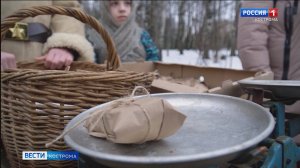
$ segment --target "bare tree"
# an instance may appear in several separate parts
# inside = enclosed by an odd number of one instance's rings
[[[187,1],[176,1],[179,3],[178,6],[178,26],[176,43],[176,49],[177,47],[182,55],[183,51],[183,41],[185,29],[185,21],[184,19],[186,10],[185,12],[185,5]]]
[[[240,2],[241,1],[237,0],[235,2],[235,16],[233,16],[234,20],[233,25],[234,23],[234,29],[232,34],[232,38],[231,38],[233,42],[232,43],[230,55],[233,56],[235,56],[236,55],[235,50],[236,52],[237,38],[236,40],[237,35],[237,31],[238,19],[240,6]]]
[[[204,7],[205,5],[204,11],[205,9],[205,14],[203,23],[201,27],[201,34],[202,38],[201,43],[201,47],[200,47],[203,51],[203,58],[209,58],[209,54],[210,44],[209,44],[211,36],[210,35],[212,27],[213,15],[211,9],[210,10],[212,0],[207,0],[209,1],[204,1]]]

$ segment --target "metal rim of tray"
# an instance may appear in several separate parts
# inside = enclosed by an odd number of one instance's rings
[[[238,81],[238,83],[246,85],[263,86],[270,86],[287,87],[300,87],[300,81],[294,80],[250,80],[244,79],[246,80],[242,80]]]
[[[177,93],[175,94],[195,95],[214,96],[226,98],[246,103],[249,103],[263,111],[265,111],[268,118],[270,122],[267,128],[262,132],[254,138],[243,143],[233,146],[233,147],[207,153],[196,154],[192,155],[163,157],[165,158],[161,160],[161,157],[140,157],[134,156],[118,155],[102,153],[97,153],[93,151],[77,145],[70,137],[68,134],[64,137],[66,144],[72,148],[80,153],[84,154],[87,156],[97,159],[114,161],[119,162],[130,163],[143,164],[147,163],[156,164],[177,163],[191,161],[199,161],[207,159],[216,158],[225,155],[229,155],[236,152],[240,152],[251,147],[252,147],[262,141],[270,135],[273,130],[275,123],[273,116],[265,109],[261,106],[250,101],[239,98],[234,97],[225,95],[221,95],[204,93]],[[78,115],[73,119],[80,118],[81,115],[86,115],[83,113],[88,113],[92,111],[97,108],[107,105],[112,102],[108,102],[97,106],[90,109]],[[153,96],[171,95],[175,93],[163,93],[161,94],[151,94]],[[72,121],[67,124],[66,129],[70,128],[72,124],[73,125]],[[138,96],[134,98],[144,97],[142,96]]]
[[[300,99],[300,80],[251,80],[245,80],[247,79],[239,81],[239,83],[243,89],[248,90],[258,89],[265,91],[270,94],[269,95],[268,97],[266,94],[266,97],[270,98],[273,100],[281,101],[286,100],[291,100],[295,101]]]

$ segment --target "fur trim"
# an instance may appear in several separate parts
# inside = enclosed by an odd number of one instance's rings
[[[59,47],[63,47],[67,48],[72,49],[78,52],[79,56],[78,61],[86,61],[95,62],[94,53],[92,45],[82,36],[76,34],[64,33],[55,33],[50,37],[48,38],[43,48],[43,54],[47,52],[48,52],[49,49]]]

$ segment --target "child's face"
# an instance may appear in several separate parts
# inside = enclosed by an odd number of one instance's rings
[[[131,0],[111,0],[109,4],[110,4],[110,12],[112,16],[118,24],[122,24],[125,20],[126,21],[129,16],[131,12]]]

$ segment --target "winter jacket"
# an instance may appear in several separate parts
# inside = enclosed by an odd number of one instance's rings
[[[141,34],[140,41],[140,42],[144,48],[144,49],[146,53],[146,61],[159,61],[159,51],[156,45],[149,34],[144,28]],[[104,63],[105,59],[104,57],[99,54],[102,52],[98,51],[97,42],[97,38],[99,38],[95,31],[88,29],[87,32],[87,37],[94,45],[96,55],[95,58],[97,63]],[[99,59],[100,58],[102,59]]]
[[[144,30],[141,35],[141,42],[144,47],[144,48],[146,52],[146,61],[159,61],[159,51],[152,39],[149,33],[145,30]]]
[[[272,1],[246,1],[242,2],[242,8],[273,8],[274,3],[278,9],[278,21],[258,21],[253,18],[240,17],[238,25],[238,49],[242,64],[244,69],[257,71],[262,70],[274,72],[274,79],[279,80],[283,79],[284,65],[284,52],[286,36],[285,21],[284,16],[285,8],[289,3],[294,7],[294,1],[284,0],[286,1],[278,1],[275,3]],[[289,62],[285,62],[287,78],[289,80],[300,80],[300,5],[297,8],[297,14],[293,15],[293,29],[291,38]],[[296,102],[292,107],[287,107],[286,111],[289,112],[300,113],[300,102]]]
[[[41,23],[52,30],[52,34],[45,43],[36,42],[18,41],[9,39],[5,39],[1,44],[1,51],[12,53],[16,56],[16,61],[34,61],[35,57],[44,55],[49,49],[54,48],[62,47],[70,49],[77,52],[78,56],[77,61],[87,61],[94,62],[94,54],[92,46],[85,38],[84,29],[84,24],[74,18],[66,16],[58,15],[41,15],[33,18],[27,18],[22,21],[26,23],[31,22],[36,22]],[[69,7],[80,8],[80,4],[76,1],[63,1],[59,0],[55,1],[21,1],[1,1],[1,20],[8,16],[12,14],[16,11],[23,8],[28,8],[34,6],[51,6],[53,5]]]

